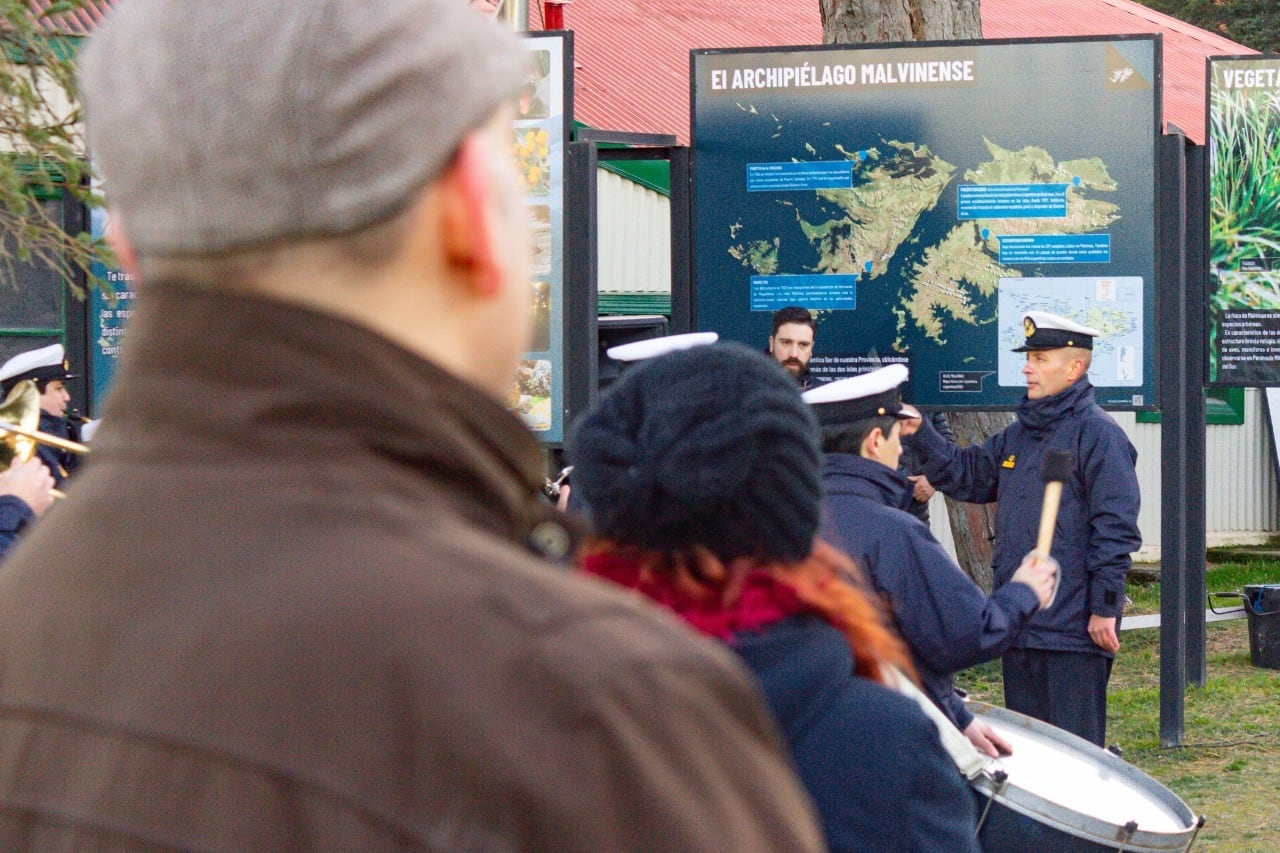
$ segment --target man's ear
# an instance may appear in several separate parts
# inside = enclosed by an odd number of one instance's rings
[[[866,458],[876,459],[878,456],[880,445],[884,440],[885,436],[879,427],[875,427],[867,433],[862,442],[860,449],[860,455]]]
[[[466,282],[477,296],[489,297],[501,292],[504,280],[500,222],[494,207],[493,179],[485,140],[479,133],[471,133],[463,139],[452,163],[436,182],[436,200],[439,207],[439,236],[441,241],[443,260],[458,278]]]
[[[1086,373],[1085,360],[1081,357],[1073,357],[1069,365],[1069,371],[1068,376],[1072,382],[1076,381]]]

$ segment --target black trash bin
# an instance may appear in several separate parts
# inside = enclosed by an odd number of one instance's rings
[[[1246,614],[1249,635],[1251,664],[1258,667],[1280,670],[1280,584],[1261,584],[1257,585],[1245,585],[1243,593],[1210,592],[1210,608],[1216,612],[1221,612],[1212,607],[1212,597],[1240,598],[1243,602],[1243,609]]]

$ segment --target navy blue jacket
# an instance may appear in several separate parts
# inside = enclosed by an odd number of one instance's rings
[[[1084,652],[1113,656],[1092,642],[1087,632],[1090,614],[1120,618],[1123,609],[1125,580],[1133,553],[1142,544],[1137,522],[1140,498],[1135,469],[1137,453],[1119,426],[1094,402],[1093,387],[1084,377],[1062,393],[1037,400],[1024,399],[1017,412],[1017,421],[979,446],[961,448],[944,441],[926,422],[909,440],[921,450],[926,474],[933,485],[954,499],[978,503],[997,502],[993,575],[997,589],[1008,582],[1024,555],[1035,548],[1043,497],[1042,465],[1048,450],[1072,451],[1076,462],[1070,480],[1064,484],[1051,552],[1060,565],[1061,585],[1053,607],[1036,614],[1015,645],[1035,649]]]
[[[760,633],[744,633],[735,638],[733,648],[760,680],[765,697],[789,744],[798,773],[816,804],[831,851],[842,851],[975,851],[976,804],[958,769],[943,750],[936,726],[912,700],[853,673],[854,660],[845,636],[816,616],[795,616],[774,624]]]
[[[25,501],[13,495],[2,495],[0,499],[0,560],[4,557],[15,543],[19,533],[25,526],[35,520],[35,514]]]
[[[860,564],[890,610],[901,636],[907,643],[925,691],[961,731],[974,719],[953,687],[952,673],[999,656],[1013,643],[1038,608],[1036,592],[1023,583],[1005,585],[988,599],[951,559],[924,523],[900,508],[906,476],[874,460],[848,454],[829,454],[824,458],[823,483],[826,492],[823,537],[846,550]]]
[[[904,444],[902,455],[899,461],[898,470],[908,477],[922,473],[921,462],[914,447]],[[924,419],[929,421],[937,432],[945,439],[955,442],[954,432],[945,413],[941,412],[934,412],[924,415]],[[915,517],[927,524],[929,523],[929,503],[925,501],[916,501],[913,494],[914,486],[908,481],[907,488],[912,497],[904,508]]]
[[[36,450],[37,455],[50,471],[55,481],[55,487],[61,487],[62,483],[79,464],[79,457],[75,454],[44,444],[38,444]],[[61,438],[79,441],[79,431],[67,419],[50,414],[42,410],[40,414],[39,427],[41,431]]]

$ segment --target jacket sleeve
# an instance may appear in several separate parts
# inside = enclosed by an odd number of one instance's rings
[[[34,521],[35,515],[29,506],[21,499],[12,495],[1,495],[0,500],[0,559],[3,559],[16,542],[19,533],[25,525]]]
[[[968,709],[962,697],[957,693],[953,687],[943,700],[943,711],[959,731],[963,732],[969,726],[973,719],[973,715]]]
[[[1108,421],[1099,430],[1085,435],[1092,445],[1084,447],[1083,486],[1088,503],[1089,535],[1086,569],[1088,577],[1088,609],[1093,614],[1106,617],[1120,616],[1123,609],[1125,580],[1131,564],[1131,554],[1141,546],[1141,536],[1137,522],[1140,503],[1140,492],[1135,469],[1137,452],[1117,425]]]
[[[936,412],[931,415],[929,419],[937,432],[942,438],[951,443],[956,443],[956,437],[954,432],[945,413],[941,412]]]
[[[976,503],[988,503],[995,500],[999,481],[999,467],[1005,435],[1003,431],[987,440],[984,444],[961,447],[940,434],[929,418],[922,420],[920,429],[906,440],[920,458],[922,471],[934,487],[952,499]]]
[[[894,618],[918,662],[938,673],[952,673],[998,657],[1016,640],[1024,626],[1037,610],[1038,601],[1033,590],[1024,584],[1005,584],[988,598],[950,558],[928,529],[918,521],[909,527],[903,549],[905,563],[895,575],[897,588],[886,592],[893,598]]]

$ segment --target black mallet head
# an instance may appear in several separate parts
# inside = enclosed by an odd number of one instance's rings
[[[1075,465],[1075,456],[1071,451],[1055,450],[1049,450],[1046,455],[1041,478],[1046,482],[1064,482],[1070,479],[1072,471]]]

